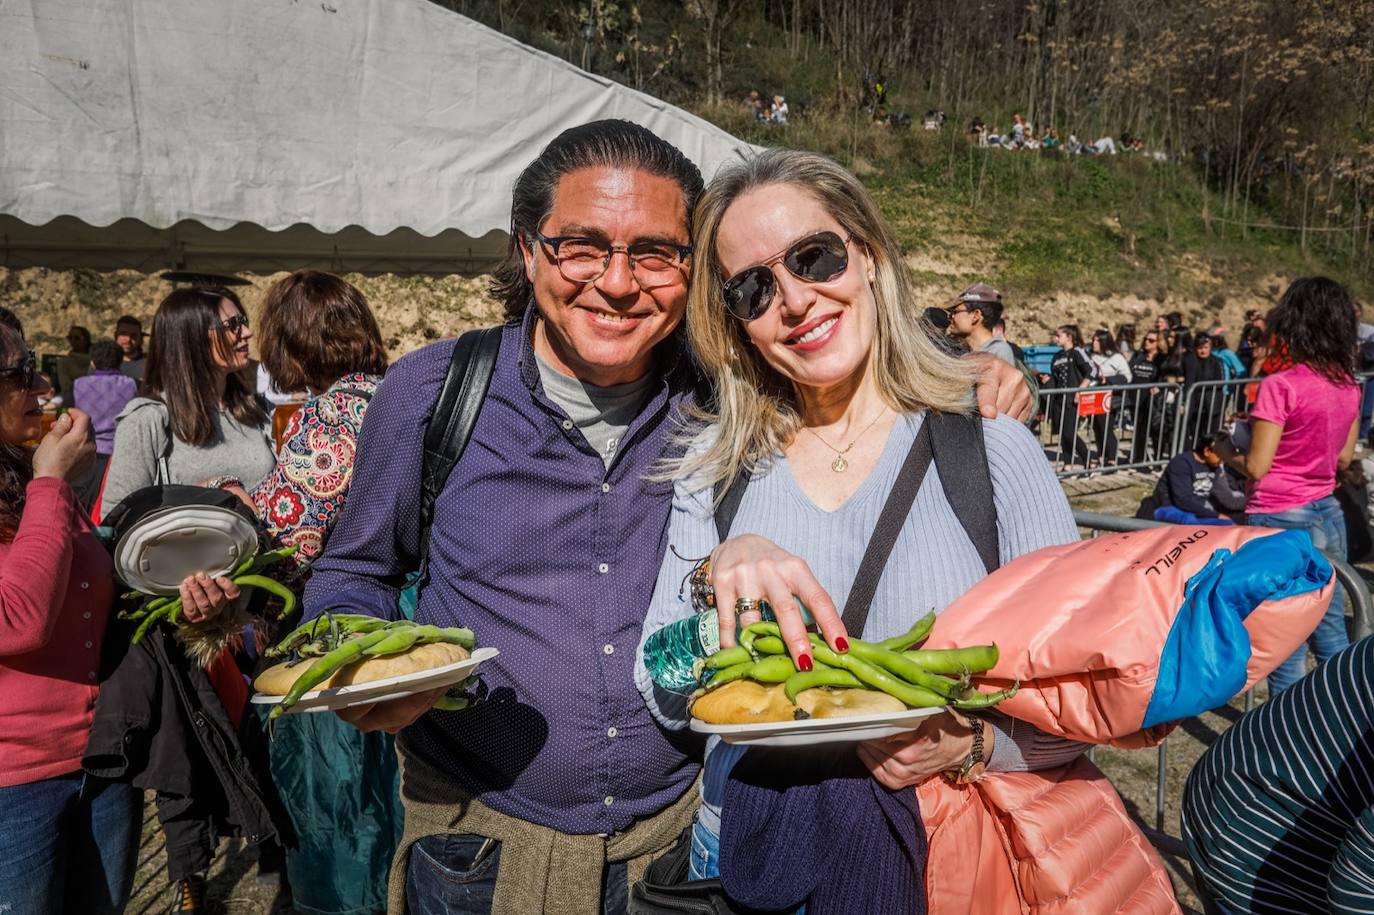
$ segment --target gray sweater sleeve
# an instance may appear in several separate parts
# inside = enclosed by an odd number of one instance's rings
[[[164,452],[167,441],[167,409],[156,401],[146,398],[134,398],[116,419],[115,437],[99,508],[101,517],[128,495],[141,488],[152,485],[156,480],[157,460]]]
[[[647,638],[662,627],[696,614],[685,579],[698,560],[707,556],[719,543],[713,517],[713,492],[695,477],[675,482],[668,534],[669,549],[664,558],[643,628],[635,665],[636,683],[651,713],[665,727],[677,730],[684,729],[690,724],[686,697],[660,688],[650,678],[645,664],[644,647]]]

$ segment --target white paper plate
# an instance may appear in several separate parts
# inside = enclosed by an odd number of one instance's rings
[[[443,666],[363,683],[306,692],[286,713],[311,712],[342,709],[358,705],[394,700],[439,687],[452,685],[465,679],[483,662],[497,656],[499,652],[495,647],[478,647],[467,659]],[[258,704],[276,704],[282,699],[281,695],[256,694],[251,701]]]
[[[790,721],[724,725],[713,725],[694,718],[690,722],[691,729],[699,733],[719,735],[725,742],[733,744],[780,747],[852,742],[884,738],[916,729],[923,718],[942,712],[945,708],[918,708],[897,712],[833,718],[812,718]]]

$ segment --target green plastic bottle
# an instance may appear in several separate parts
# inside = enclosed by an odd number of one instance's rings
[[[699,679],[695,662],[720,650],[719,623],[716,611],[709,610],[662,627],[649,636],[644,645],[644,658],[646,667],[652,681],[663,689],[679,693],[688,693],[697,687]],[[809,626],[813,619],[805,606],[800,605],[803,619]],[[771,610],[764,603],[763,618],[770,620],[774,618]]]

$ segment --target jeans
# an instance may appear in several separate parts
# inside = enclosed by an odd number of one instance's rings
[[[142,793],[128,784],[103,782],[78,772],[27,784],[0,788],[0,911],[8,915],[103,915],[122,911],[130,891],[135,871],[142,818]]]
[[[719,877],[720,857],[720,838],[698,820],[694,821],[691,837],[691,849],[688,880],[699,880]]]
[[[410,850],[406,886],[407,912],[411,915],[485,915],[490,912],[500,862],[501,842],[474,834],[430,835],[417,841]],[[602,874],[602,915],[622,915],[628,911],[627,866],[625,862],[608,862]]]
[[[1332,560],[1345,561],[1347,557],[1347,534],[1343,513],[1335,496],[1328,496],[1303,506],[1276,513],[1250,513],[1248,517],[1250,526],[1307,530],[1315,547]],[[1309,638],[1318,662],[1324,661],[1349,645],[1348,632],[1344,616],[1343,592],[1338,582],[1327,611]],[[1291,656],[1268,676],[1271,693],[1277,693],[1293,685],[1306,674],[1307,645],[1301,645]]]

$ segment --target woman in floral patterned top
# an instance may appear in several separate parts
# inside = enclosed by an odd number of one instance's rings
[[[303,572],[318,557],[342,507],[350,481],[357,438],[369,400],[381,379],[379,375],[354,371],[339,378],[323,392],[305,402],[289,421],[274,470],[249,494],[261,523],[275,546],[296,546],[299,551],[292,557]]]
[[[274,283],[266,293],[258,334],[261,359],[279,389],[312,393],[289,423],[274,469],[249,494],[260,523],[273,546],[297,546],[298,587],[321,551],[343,507],[352,475],[355,448],[367,406],[386,368],[387,356],[377,323],[361,291],[335,275],[300,270]],[[286,852],[287,871],[297,910],[356,915],[385,909],[387,875],[402,823],[393,737],[383,733],[363,733],[332,715],[290,715],[277,722],[269,752],[273,777],[296,826],[299,846]]]

